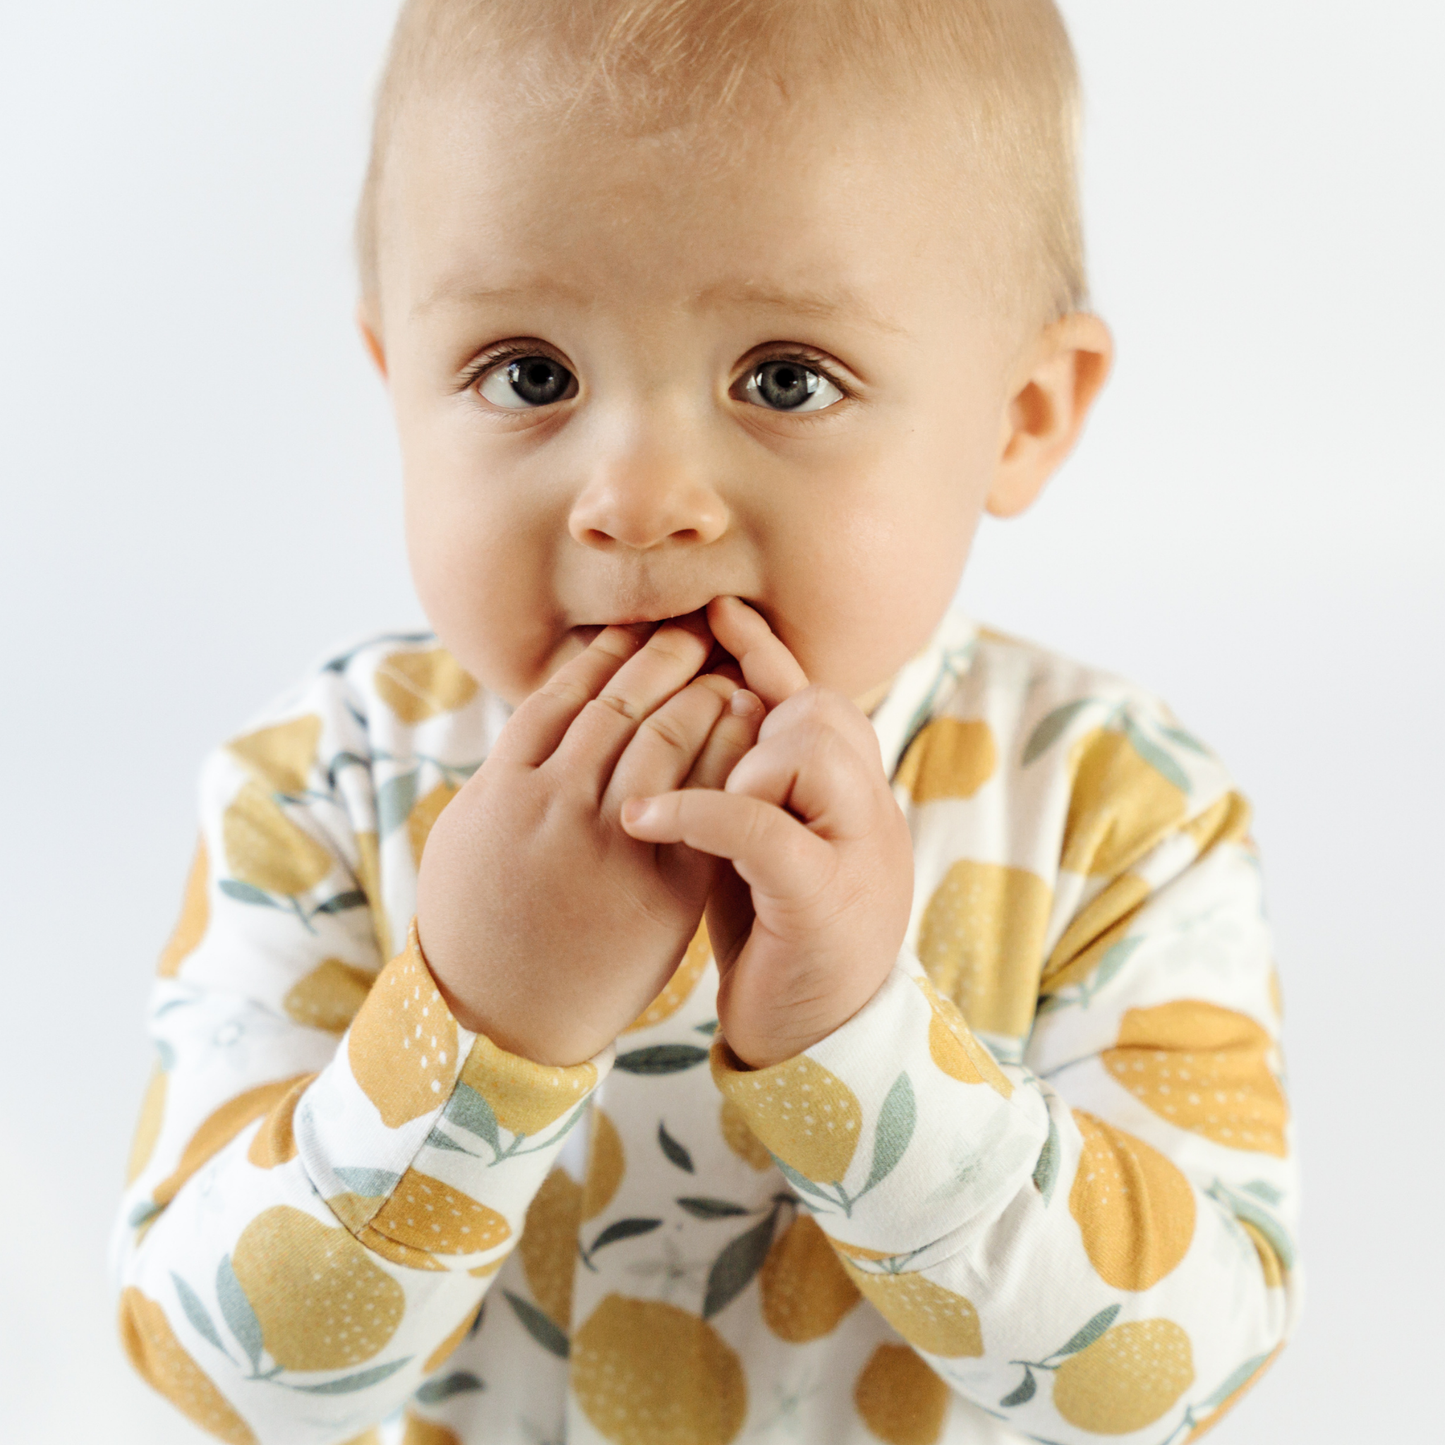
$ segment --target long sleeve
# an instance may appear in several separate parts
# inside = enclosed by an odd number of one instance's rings
[[[1214,760],[1158,706],[1070,675],[1036,687],[996,685],[1013,660],[1001,648],[915,741],[896,778],[914,830],[921,884],[909,948],[871,1003],[801,1057],[751,1072],[715,1045],[714,1080],[768,1148],[857,1287],[950,1390],[1026,1437],[1071,1445],[1108,1434],[1173,1445],[1210,1427],[1270,1362],[1291,1328],[1299,1298],[1294,1246],[1296,1178],[1280,1072],[1277,986],[1246,807]]]
[[[409,863],[419,857],[428,808],[417,801],[419,769],[445,765],[379,748],[365,726],[367,706],[339,666],[326,670],[263,725],[212,756],[202,774],[202,838],[179,929],[163,956],[149,1015],[157,1062],[137,1136],[113,1252],[122,1342],[139,1372],[198,1424],[225,1440],[323,1444],[353,1438],[406,1401],[474,1325],[485,1290],[520,1236],[527,1211],[612,1056],[569,1068],[546,1068],[508,1054],[459,1025],[444,1005],[411,930],[398,954],[383,966],[386,924],[377,859],[377,820]],[[403,703],[424,720],[467,701],[465,687],[436,674],[442,654],[412,654]],[[404,781],[377,805],[372,767],[379,762]],[[477,1385],[461,1376],[442,1383],[441,1395]]]

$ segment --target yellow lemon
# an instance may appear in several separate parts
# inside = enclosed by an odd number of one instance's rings
[[[445,1425],[427,1420],[407,1408],[401,1445],[464,1445],[460,1437]]]
[[[625,1153],[620,1136],[613,1121],[599,1106],[592,1110],[581,1218],[585,1221],[595,1218],[612,1202],[625,1172]]]
[[[1150,885],[1139,875],[1126,873],[1108,883],[1070,922],[1046,962],[1039,983],[1040,993],[1055,993],[1066,987],[1081,984],[1096,972],[1105,954],[1124,937],[1151,891]]]
[[[1041,877],[1024,869],[963,859],[952,864],[925,907],[918,934],[918,956],[941,993],[956,1003],[972,1028],[1015,1036],[1028,1032],[1036,1005],[1038,981],[1053,892]]]
[[[1266,1060],[1273,1043],[1266,1029],[1248,1016],[1205,1001],[1184,999],[1124,1014],[1117,1045],[1101,1055],[1109,1074],[1148,1108],[1178,1127],[1232,1148],[1286,1156],[1285,1131],[1288,1113],[1285,1098]]]
[[[164,1205],[172,1199],[184,1183],[248,1125],[265,1114],[300,1080],[309,1081],[315,1075],[299,1075],[265,1084],[244,1092],[221,1105],[197,1129],[183,1151],[175,1171],[155,1187],[152,1197],[157,1204]]]
[[[721,1047],[714,1047],[711,1057],[714,1080],[722,1093],[740,1109],[753,1133],[773,1153],[810,1180],[833,1183],[840,1181],[851,1163],[861,1129],[862,1109],[855,1095],[843,1081],[805,1054],[770,1067],[752,1071],[734,1070],[725,1060]]]
[[[566,1066],[543,1065],[503,1050],[480,1034],[472,1045],[459,1078],[487,1101],[500,1125],[514,1134],[534,1134],[551,1124],[583,1100],[596,1081],[596,1067],[589,1063]]]
[[[759,1274],[763,1318],[775,1336],[792,1343],[803,1343],[828,1335],[860,1300],[859,1292],[843,1268],[826,1235],[811,1217],[800,1212],[772,1245]]]
[[[430,1374],[446,1361],[462,1342],[476,1321],[480,1307],[471,1307],[453,1330],[437,1346],[423,1363],[423,1374]]]
[[[284,1205],[267,1208],[244,1228],[231,1256],[235,1274],[260,1323],[264,1344],[277,1363],[291,1370],[332,1370],[354,1366],[377,1355],[393,1336],[403,1317],[406,1300],[401,1286],[372,1262],[363,1248],[345,1229],[327,1227],[300,1209]]]
[[[224,851],[231,874],[240,881],[267,892],[293,897],[315,888],[331,873],[333,859],[327,849],[289,819],[265,788],[253,781],[244,784],[223,816]]]
[[[161,1306],[130,1285],[122,1293],[119,1315],[120,1337],[127,1356],[140,1376],[198,1426],[231,1445],[256,1445],[256,1435],[178,1342]]]
[[[729,1149],[758,1173],[773,1166],[772,1155],[753,1133],[742,1113],[730,1099],[724,1098],[720,1106],[719,1127],[723,1138]]]
[[[1061,868],[1095,877],[1124,871],[1182,821],[1187,811],[1186,794],[1141,757],[1125,733],[1099,728],[1081,737],[1070,751],[1073,785],[1065,828]]]
[[[1201,855],[1219,844],[1238,842],[1247,837],[1252,821],[1252,810],[1247,800],[1237,793],[1230,791],[1184,825],[1180,831],[1192,839]]]
[[[347,1054],[353,1076],[388,1127],[394,1128],[441,1106],[451,1093],[458,1043],[457,1026],[420,954],[413,931],[408,947],[380,972],[348,1035]]]
[[[1180,1326],[1163,1318],[1115,1325],[1085,1349],[1067,1359],[1054,1373],[1053,1402],[1061,1417],[1080,1428],[1098,1434],[1127,1434],[1150,1425],[1166,1414],[1195,1379],[1189,1337]]]
[[[1249,1221],[1236,1219],[1253,1243],[1260,1261],[1262,1271],[1267,1287],[1272,1288],[1281,1287],[1285,1282],[1286,1270],[1278,1254],[1261,1230]]]
[[[290,989],[283,1000],[283,1009],[294,1022],[325,1031],[340,1034],[349,1025],[370,991],[374,975],[334,958],[326,958]]]
[[[686,1001],[713,955],[705,923],[700,925],[677,968],[665,986],[640,1015],[624,1031],[629,1033],[654,1026],[671,1016]]]
[[[858,1413],[872,1433],[890,1445],[933,1445],[941,1436],[949,1404],[949,1389],[907,1345],[879,1344],[855,1382],[853,1397]]]
[[[746,1379],[739,1357],[705,1320],[663,1301],[634,1299],[611,1294],[600,1303],[574,1336],[571,1355],[571,1379],[576,1398],[593,1426],[614,1445],[728,1445],[740,1431],[747,1409]]]
[[[366,896],[378,944],[379,955],[384,964],[393,957],[392,931],[382,892],[379,841],[375,831],[364,831],[357,834],[358,860],[357,870],[359,886]]]
[[[372,1253],[389,1262],[408,1269],[442,1272],[448,1267],[424,1249],[395,1240],[373,1228],[369,1224],[356,1231],[356,1238]],[[381,1204],[379,1198],[367,1201],[369,1208]]]
[[[868,1273],[845,1260],[844,1267],[860,1291],[914,1348],[942,1357],[976,1357],[983,1354],[983,1340],[978,1314],[971,1302],[916,1273]]]
[[[1012,1095],[1013,1085],[986,1048],[976,1039],[957,1010],[940,996],[925,977],[916,980],[932,1008],[928,1039],[931,1059],[941,1071],[964,1083],[986,1083],[1006,1099]]]
[[[167,1091],[167,1075],[157,1061],[153,1066],[143,1100],[126,1170],[125,1181],[128,1186],[141,1174],[152,1155],[159,1136],[164,1116]]]
[[[921,804],[944,799],[965,799],[973,796],[995,773],[997,761],[997,750],[992,730],[986,721],[942,717],[926,725],[909,748],[895,774],[894,783],[905,787],[915,803]]]
[[[400,1244],[443,1256],[481,1252],[493,1248],[510,1237],[511,1230],[504,1216],[444,1182],[409,1168],[385,1204],[369,1221],[371,1228]]]
[[[582,1219],[583,1189],[563,1168],[554,1168],[547,1177],[529,1207],[518,1248],[529,1289],[539,1308],[565,1332],[569,1329],[579,1227]]]
[[[186,885],[180,918],[159,959],[157,971],[160,977],[174,977],[179,971],[182,962],[201,942],[209,923],[209,866],[206,846],[203,838],[198,844]]]
[[[1137,1291],[1150,1288],[1180,1264],[1193,1239],[1196,1211],[1193,1189],[1174,1163],[1140,1140],[1081,1110],[1073,1113],[1083,1139],[1083,1149],[1069,1197],[1070,1212],[1080,1228],[1088,1257],[1101,1278],[1116,1289]]]
[[[414,804],[407,820],[407,833],[414,865],[419,870],[426,842],[433,827],[440,814],[456,795],[458,788],[450,782],[442,781]]]
[[[296,1157],[297,1149],[293,1128],[295,1111],[304,1092],[315,1078],[317,1074],[300,1075],[287,1091],[268,1110],[247,1151],[247,1159],[259,1168],[273,1168]]]
[[[394,652],[384,659],[374,675],[377,692],[396,715],[406,724],[414,725],[426,719],[464,706],[476,694],[477,684],[445,649],[437,648],[423,652]]]
[[[322,726],[321,717],[312,714],[267,727],[230,742],[227,749],[248,765],[250,769],[274,791],[296,795],[306,790],[310,771],[315,762]]]

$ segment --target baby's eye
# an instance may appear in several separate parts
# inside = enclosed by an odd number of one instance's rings
[[[548,356],[535,355],[518,358],[491,370],[481,380],[478,391],[483,398],[499,408],[521,410],[548,405],[575,395],[576,377],[565,367]]]
[[[843,398],[843,393],[831,380],[819,371],[796,360],[775,359],[761,363],[750,372],[744,385],[744,395],[756,404],[780,411],[803,412],[822,410]]]

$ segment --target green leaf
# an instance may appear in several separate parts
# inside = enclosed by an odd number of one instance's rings
[[[379,1197],[388,1195],[396,1188],[401,1176],[391,1171],[352,1167],[339,1167],[333,1171],[352,1193],[367,1197]]]
[[[1271,1183],[1261,1180],[1255,1180],[1240,1186],[1244,1191],[1257,1197],[1272,1206],[1278,1206],[1283,1198],[1283,1193]]]
[[[553,1321],[534,1305],[511,1292],[504,1290],[504,1295],[523,1326],[537,1343],[559,1358],[568,1359],[570,1352],[568,1337]]]
[[[472,1157],[476,1157],[439,1128],[434,1127],[427,1137],[426,1144],[432,1147],[446,1151],[462,1152]]]
[[[1184,729],[1174,726],[1159,724],[1159,731],[1172,741],[1185,748],[1198,754],[1208,756],[1208,750],[1198,739]]]
[[[234,1272],[230,1256],[225,1254],[217,1267],[216,1290],[221,1312],[231,1333],[241,1345],[251,1363],[253,1372],[259,1370],[259,1363],[263,1348],[262,1330],[258,1319]]]
[[[312,917],[319,915],[332,915],[368,905],[367,895],[362,890],[350,890],[333,896],[312,911]]]
[[[1012,1408],[1026,1403],[1034,1397],[1037,1389],[1036,1380],[1031,1370],[1025,1365],[1025,1377],[1018,1387],[1000,1401],[1001,1407]]]
[[[1032,1179],[1047,1208],[1050,1203],[1057,1180],[1060,1160],[1059,1153],[1059,1136],[1054,1119],[1050,1113],[1048,1134],[1034,1169]]]
[[[672,1164],[688,1173],[695,1173],[695,1168],[689,1151],[669,1134],[661,1120],[658,1127],[658,1142],[663,1153]]]
[[[414,769],[410,772],[399,774],[387,781],[377,793],[376,804],[379,834],[383,839],[406,822],[417,797],[419,772]]]
[[[663,1220],[652,1218],[625,1218],[614,1222],[601,1232],[591,1246],[589,1253],[594,1253],[599,1249],[617,1241],[649,1233],[662,1226]]]
[[[1094,975],[1088,982],[1086,1003],[1111,982],[1133,953],[1143,943],[1141,938],[1136,937],[1123,939],[1108,949],[1101,960]]]
[[[219,891],[239,902],[257,906],[263,906],[284,910],[284,905],[262,890],[239,880],[223,879],[218,882]]]
[[[224,1349],[218,1333],[203,1304],[193,1290],[176,1274],[172,1271],[171,1276],[185,1313],[193,1327],[213,1346],[224,1353]]]
[[[1219,1181],[1208,1191],[1211,1196],[1223,1204],[1239,1219],[1248,1222],[1262,1234],[1286,1270],[1294,1268],[1294,1249],[1292,1241],[1276,1218],[1265,1209],[1251,1200],[1234,1193]]]
[[[694,1026],[694,1031],[704,1034],[710,1037],[716,1035],[719,1027],[719,1022],[716,1018],[698,1024]]]
[[[709,1056],[707,1049],[685,1044],[662,1044],[634,1050],[616,1057],[615,1068],[637,1075],[658,1075],[676,1073],[690,1069],[706,1061]]]
[[[699,1219],[707,1220],[748,1215],[751,1211],[740,1205],[727,1201],[704,1197],[678,1197],[675,1202],[688,1213]]]
[[[1081,1351],[1105,1333],[1119,1313],[1122,1306],[1116,1303],[1102,1310],[1089,1320],[1062,1348],[1055,1352],[1055,1356],[1070,1355]]]
[[[776,1208],[755,1226],[729,1243],[718,1256],[709,1272],[702,1313],[704,1319],[709,1319],[722,1310],[750,1284],[760,1269],[771,1246],[776,1214]]]
[[[485,1389],[484,1384],[478,1376],[468,1371],[457,1371],[441,1379],[428,1380],[415,1393],[414,1398],[421,1403],[430,1406],[439,1405],[456,1394]]]
[[[334,791],[337,778],[342,769],[351,766],[359,766],[370,769],[371,763],[370,759],[349,751],[342,751],[334,757],[329,765],[327,776],[329,788]]]
[[[127,1220],[128,1225],[133,1229],[138,1227],[162,1212],[163,1206],[157,1204],[152,1200],[147,1199],[139,1202],[133,1209]]]
[[[1252,1358],[1240,1366],[1205,1400],[1197,1407],[1203,1410],[1213,1410],[1219,1407],[1227,1398],[1244,1385],[1262,1368],[1269,1358],[1269,1354],[1265,1353]]]
[[[162,1039],[156,1041],[155,1045],[160,1067],[163,1072],[168,1072],[173,1068],[176,1062],[176,1053],[174,1048],[168,1040]]]
[[[587,1111],[590,1106],[590,1100],[585,1099],[572,1112],[557,1131],[546,1141],[548,1147],[559,1142],[567,1136]]]
[[[1023,751],[1021,762],[1025,767],[1031,764],[1055,743],[1078,714],[1096,700],[1091,698],[1084,698],[1058,707],[1045,716],[1032,732]]]
[[[833,1204],[837,1201],[821,1187],[801,1174],[777,1156],[773,1155],[774,1163],[790,1184],[797,1189]]]
[[[1145,735],[1134,721],[1125,714],[1123,721],[1123,730],[1135,752],[1152,768],[1182,792],[1189,793],[1189,779],[1175,759]]]
[[[459,1081],[442,1114],[451,1123],[481,1137],[495,1152],[500,1150],[497,1120],[491,1107],[483,1097],[467,1084]]]
[[[897,1077],[887,1093],[881,1107],[874,1140],[873,1159],[864,1192],[872,1188],[894,1169],[911,1142],[916,1122],[916,1103],[908,1073],[902,1072]]]
[[[289,1388],[300,1392],[324,1395],[350,1393],[361,1390],[387,1379],[409,1363],[412,1357],[408,1356],[390,1363],[373,1367],[349,1376],[316,1385],[287,1384]]]

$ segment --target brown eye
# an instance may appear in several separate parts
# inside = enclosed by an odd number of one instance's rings
[[[483,378],[478,388],[479,394],[492,404],[505,409],[523,410],[549,405],[575,394],[576,378],[568,369],[552,358],[544,355],[532,355],[518,358],[495,368]]]
[[[743,391],[749,400],[773,410],[799,412],[817,411],[832,405],[844,395],[835,384],[819,371],[799,361],[779,358],[763,362],[750,373]]]

